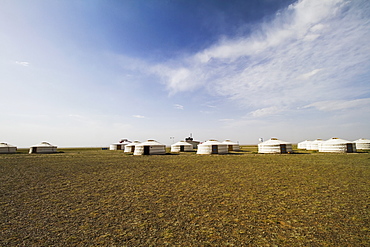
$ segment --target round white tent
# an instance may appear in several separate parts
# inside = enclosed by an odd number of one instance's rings
[[[1,154],[8,153],[16,153],[17,149],[18,148],[14,146],[7,143],[0,143],[0,152]]]
[[[138,141],[135,141],[131,143],[126,145],[124,148],[124,152],[127,153],[133,153],[135,151],[135,147],[136,145],[142,143]]]
[[[258,144],[258,153],[291,153],[292,151],[292,144],[288,142],[280,140],[279,140],[276,138],[272,138],[264,142]]]
[[[311,145],[309,144],[313,141],[308,140],[304,140],[306,141],[299,142],[297,146],[298,149],[306,149],[308,145]]]
[[[32,153],[56,153],[57,151],[57,146],[54,146],[47,142],[42,142],[42,143],[35,145],[31,146],[29,151],[30,155]]]
[[[222,143],[227,144],[228,147],[228,151],[239,151],[240,149],[239,143],[236,143],[229,140],[226,140]]]
[[[370,140],[368,139],[362,138],[360,139],[359,139],[355,141],[356,147],[356,149],[361,150],[370,150]]]
[[[307,145],[306,149],[309,150],[319,150],[319,145],[325,141],[321,139],[317,139],[313,141]]]
[[[198,145],[197,154],[224,154],[228,153],[228,148],[227,144],[222,143],[217,141],[218,140],[210,140],[208,141],[207,141]]]
[[[328,140],[323,142],[319,145],[319,152],[324,152],[343,153],[351,153],[356,152],[356,146],[354,142],[349,141],[338,138],[332,138]]]
[[[148,141],[135,145],[134,155],[144,155],[161,154],[165,154],[166,152],[166,146],[154,140],[148,140]]]
[[[124,148],[126,145],[131,143],[131,141],[129,141],[126,139],[122,139],[120,142],[111,144],[110,146],[110,150],[124,150]]]
[[[183,141],[180,141],[171,145],[171,152],[184,152],[193,151],[193,145],[187,142]]]

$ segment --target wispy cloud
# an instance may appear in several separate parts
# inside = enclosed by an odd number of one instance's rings
[[[28,65],[29,67],[29,62],[21,61],[16,61],[15,63],[19,65],[27,67]]]
[[[282,112],[284,109],[280,107],[274,106],[270,107],[268,107],[255,110],[250,113],[253,117],[261,117],[265,116],[272,115]]]
[[[277,108],[289,109],[319,101],[328,100],[354,99],[359,97],[370,90],[363,81],[358,82],[354,81],[370,67],[370,47],[368,43],[370,36],[370,24],[369,19],[370,5],[368,1],[323,0],[300,0],[278,13],[273,20],[259,25],[249,34],[245,36],[225,39],[221,40],[216,44],[195,54],[191,54],[178,60],[152,66],[150,72],[159,75],[171,94],[193,90],[199,87],[203,87],[216,94],[227,97],[250,109],[250,115],[256,117],[277,113]]]
[[[308,105],[303,108],[306,108],[313,107],[321,111],[329,111],[344,110],[354,108],[365,108],[370,109],[370,98],[364,98],[366,99],[348,100],[342,100],[324,101],[316,102]]]
[[[184,108],[184,106],[179,104],[174,104],[174,108],[179,110],[183,110]]]
[[[234,119],[230,119],[226,118],[228,119],[220,119],[217,121],[224,122],[229,122],[234,121]]]
[[[133,117],[138,118],[145,118],[145,116],[139,115],[133,115]]]

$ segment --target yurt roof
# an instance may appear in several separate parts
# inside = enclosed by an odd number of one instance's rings
[[[291,144],[291,143],[277,139],[278,138],[272,138],[268,140],[261,143],[259,144],[263,145],[261,144],[266,145],[274,145],[287,144]]]
[[[183,140],[179,141],[171,145],[172,146],[182,146],[180,145],[187,146],[193,146],[193,145],[185,141],[181,141]]]
[[[322,139],[317,139],[311,142],[313,143],[317,143],[324,142],[324,140]]]
[[[114,145],[127,145],[131,143],[130,141],[125,141],[123,142],[118,142],[111,144]]]
[[[341,144],[352,143],[354,142],[338,138],[332,138],[324,142],[326,144]]]
[[[357,140],[356,139],[355,143],[370,143],[370,140],[365,138],[361,138]]]
[[[139,146],[165,146],[165,145],[158,142],[154,140],[148,140],[145,142],[137,144]]]
[[[56,146],[49,144],[51,143],[46,142],[42,142],[39,144],[37,144],[30,147],[56,147]]]
[[[16,147],[7,143],[0,143],[0,147]]]
[[[305,140],[301,142],[298,143],[306,143],[313,142],[309,140]]]
[[[141,143],[140,141],[136,141],[132,142],[126,145],[127,146],[133,146],[137,145]]]
[[[227,145],[224,143],[222,143],[216,140],[209,140],[200,144],[198,145]]]
[[[226,140],[222,142],[225,144],[236,145],[240,145],[239,144],[230,140]]]

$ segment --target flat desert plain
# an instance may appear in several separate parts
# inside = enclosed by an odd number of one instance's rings
[[[0,246],[289,246],[370,246],[370,153],[366,152],[351,154],[324,154],[304,151],[297,154],[256,154],[256,147],[242,147],[241,151],[226,155],[198,155],[194,152],[151,156],[134,156],[125,154],[121,151],[112,151],[97,149],[60,149],[54,154],[27,154],[27,150],[21,150],[16,154],[0,154]]]

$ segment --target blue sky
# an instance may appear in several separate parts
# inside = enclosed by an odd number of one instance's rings
[[[46,141],[62,147],[83,146],[106,146],[123,138],[144,141],[151,138],[168,145],[185,137],[192,133],[195,139],[203,141],[213,138],[221,141],[228,139],[245,144],[256,144],[261,136],[265,139],[274,137],[293,142],[309,139],[338,137],[351,140],[370,138],[370,2],[366,0],[303,0],[297,1],[279,0],[224,1],[210,0],[193,1],[177,0],[88,1],[34,0],[3,0],[0,4],[0,106],[0,141],[23,147]]]

